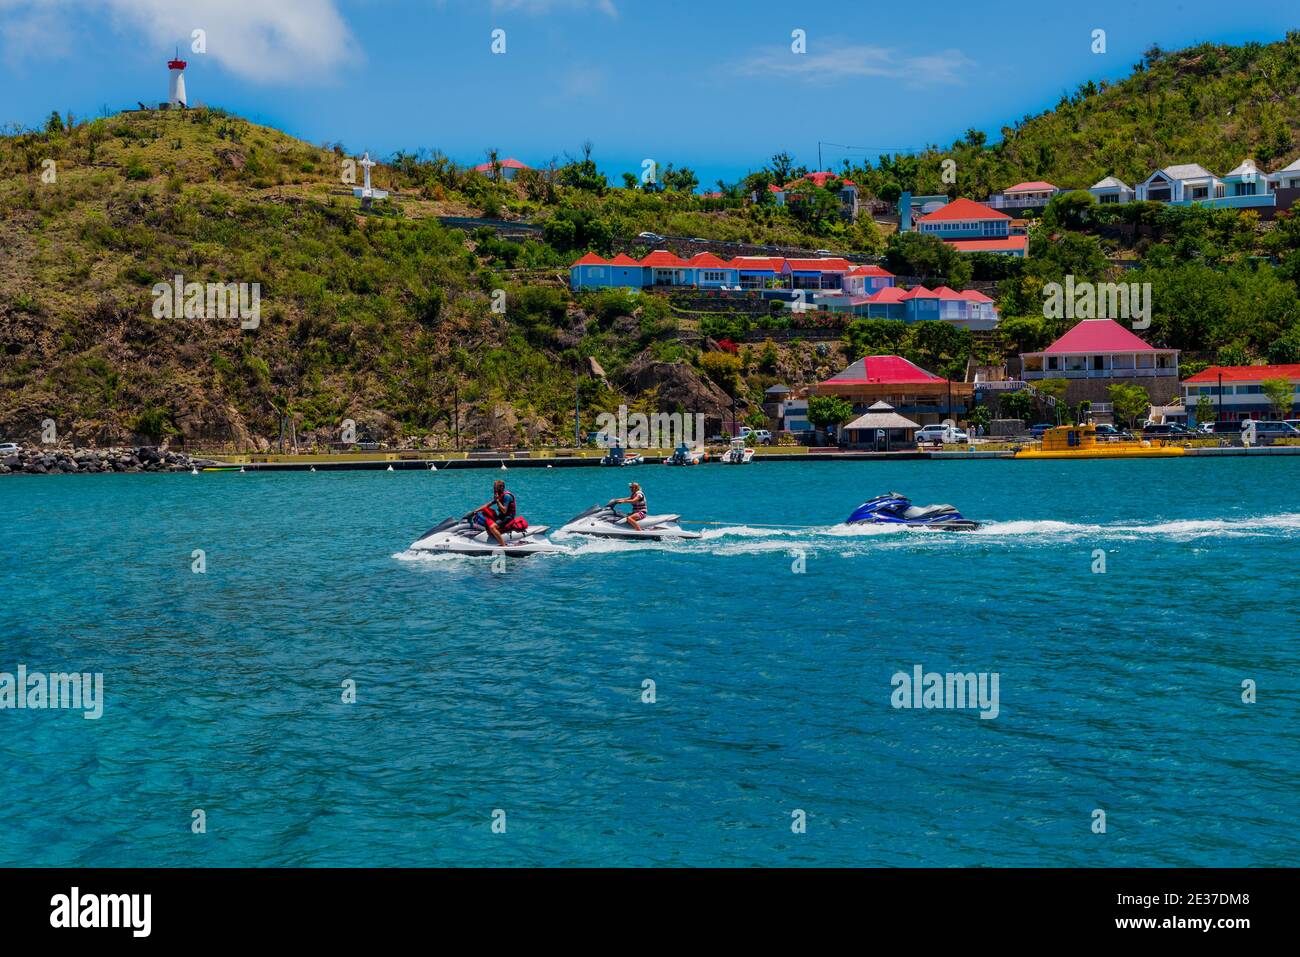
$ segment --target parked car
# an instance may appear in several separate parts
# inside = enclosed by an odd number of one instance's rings
[[[1295,438],[1300,437],[1300,430],[1284,421],[1274,420],[1264,420],[1255,422],[1255,432],[1257,437],[1276,438]]]
[[[20,446],[14,443],[0,443],[0,455],[8,455],[17,454],[20,450]]]
[[[1206,421],[1198,424],[1196,431],[1203,434],[1211,434],[1214,430],[1214,423]]]
[[[637,238],[651,242],[664,242],[664,237],[656,233],[648,231],[644,231],[639,233]]]
[[[1116,428],[1113,424],[1098,424],[1095,426],[1097,438],[1116,441],[1121,440],[1130,440],[1134,437],[1130,432]]]
[[[1212,423],[1212,433],[1219,435],[1227,434],[1232,435],[1240,435],[1243,430],[1244,422],[1221,420]]]
[[[1051,423],[1039,423],[1030,427],[1030,433],[1033,438],[1037,439],[1041,439],[1046,431],[1054,427]]]
[[[831,257],[835,255],[831,250],[825,249],[819,249],[815,251],[815,255],[825,257]]]
[[[706,244],[710,242],[708,239],[700,237],[694,237],[689,240],[690,243],[695,244]]]
[[[1300,430],[1289,422],[1277,420],[1254,421],[1256,438],[1300,438]],[[1245,431],[1251,420],[1241,421],[1217,421],[1213,423],[1213,434],[1239,436]]]
[[[1287,424],[1300,430],[1300,419],[1288,419],[1285,420]]]
[[[1195,434],[1193,430],[1185,426],[1178,423],[1149,423],[1143,426],[1143,436],[1176,435],[1190,435]]]
[[[931,424],[923,427],[915,433],[915,439],[918,444],[968,443],[969,439],[968,434],[959,428],[946,426],[942,424]]]
[[[757,443],[767,445],[771,445],[772,436],[770,430],[760,429],[756,430],[748,427],[742,427],[740,430],[740,438],[747,439],[752,435]]]

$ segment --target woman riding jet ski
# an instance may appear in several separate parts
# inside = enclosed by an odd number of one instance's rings
[[[558,531],[563,532],[626,540],[661,540],[667,538],[694,539],[700,537],[700,533],[683,530],[678,524],[679,515],[648,515],[645,496],[638,483],[629,483],[630,494],[627,498],[611,500],[603,506],[596,505],[577,516]],[[623,516],[614,506],[627,503],[633,508],[632,515]]]
[[[934,505],[923,507],[913,506],[909,499],[899,493],[891,492],[886,495],[878,496],[859,506],[846,520],[846,524],[859,524],[870,523],[955,531],[979,529],[980,523],[964,518],[952,505]]]

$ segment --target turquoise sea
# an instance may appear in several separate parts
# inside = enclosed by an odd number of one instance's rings
[[[0,672],[103,672],[105,704],[99,721],[68,710],[0,710],[0,865],[1108,865],[1296,865],[1300,746],[1300,458],[1171,461],[760,463],[741,468],[548,469],[10,477],[0,478]],[[531,522],[553,525],[642,481],[653,509],[714,522],[700,541],[667,546],[572,542],[570,554],[511,560],[499,575],[487,560],[413,558],[405,547],[437,520],[488,500],[492,480],[505,476]],[[968,535],[851,529],[836,524],[865,498],[892,489],[921,504],[948,502],[991,525]],[[970,709],[894,709],[892,675],[924,671],[998,673],[999,713],[991,720]],[[207,833],[192,833],[194,810],[203,809]],[[1257,702],[1242,703],[1243,681],[1256,684]],[[1095,810],[1105,811],[1106,833],[1093,833]]]

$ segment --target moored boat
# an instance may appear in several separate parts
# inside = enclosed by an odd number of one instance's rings
[[[1095,424],[1090,422],[1080,425],[1066,425],[1054,427],[1045,431],[1040,447],[1019,449],[1013,457],[1017,459],[1103,459],[1126,458],[1158,458],[1183,456],[1186,450],[1182,446],[1166,444],[1160,440],[1100,441],[1097,436]]]

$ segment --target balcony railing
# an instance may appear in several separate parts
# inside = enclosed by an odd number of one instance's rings
[[[1009,197],[1002,194],[991,195],[984,204],[994,209],[1009,208],[1028,208],[1045,206],[1054,193],[1046,196],[1013,196]]]
[[[1246,208],[1271,207],[1276,205],[1276,195],[1271,192],[1262,194],[1215,197],[1196,199],[1187,199],[1176,201],[1166,201],[1169,205],[1186,206],[1196,204],[1210,208]]]
[[[1027,369],[1022,373],[1025,380],[1059,378],[1073,379],[1090,378],[1120,378],[1178,376],[1177,368],[1146,368],[1130,369],[1116,368],[1099,370],[1087,369],[1053,370],[1039,370]]]

